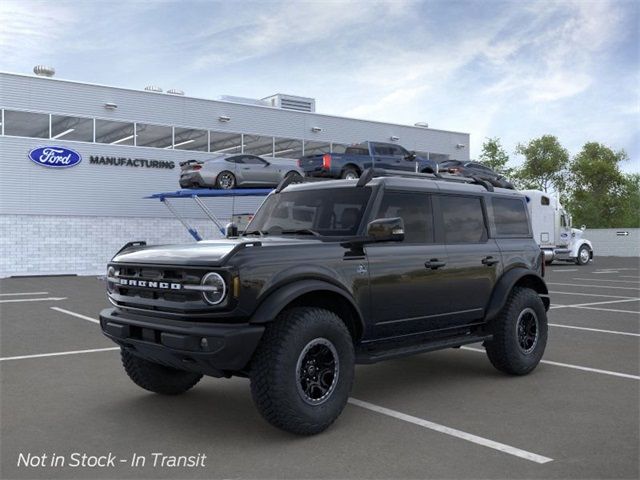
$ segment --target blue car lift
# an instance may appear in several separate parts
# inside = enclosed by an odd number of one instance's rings
[[[179,191],[153,194],[143,198],[152,199],[159,199],[169,210],[183,225],[196,241],[200,241],[203,239],[197,230],[190,225],[176,210],[168,199],[191,198],[197,204],[204,213],[216,226],[223,235],[225,233],[224,228],[212,212],[200,198],[210,198],[248,196],[266,196],[272,192],[272,189],[233,189],[225,190],[203,189],[184,189]]]

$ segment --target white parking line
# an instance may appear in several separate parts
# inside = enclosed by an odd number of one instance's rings
[[[16,296],[35,295],[47,295],[50,293],[48,292],[22,292],[18,293],[0,293],[0,296]]]
[[[68,298],[66,297],[46,297],[48,298],[44,298],[22,299],[12,299],[0,300],[0,303],[12,303],[25,302],[46,301],[56,301],[65,300]]]
[[[619,271],[617,270],[611,270],[609,271],[594,271],[593,274],[608,274],[619,273]]]
[[[63,313],[92,322],[98,324],[100,323],[99,320],[80,314],[67,310],[57,307],[49,307],[53,310]]]
[[[639,277],[637,275],[633,276],[620,275],[619,277],[622,278],[631,278],[638,279]]]
[[[580,296],[599,297],[614,298],[629,299],[636,298],[634,297],[623,296],[611,295],[598,294],[586,293],[568,292],[554,291],[550,291],[549,294],[563,294]]]
[[[367,402],[353,398],[349,398],[348,402],[353,405],[378,413],[442,433],[486,447],[540,464],[544,464],[553,461],[553,459],[533,453],[501,443],[481,437],[459,430],[448,427],[426,420]]]
[[[590,306],[608,304],[618,303],[622,303],[636,301],[640,300],[640,298],[630,298],[628,299],[622,299],[606,301],[586,303],[579,304],[563,305],[552,305],[549,309],[566,308],[586,307]]]
[[[579,269],[554,269],[550,271],[553,272],[561,272],[559,273],[568,272],[572,272],[579,271]]]
[[[638,284],[640,284],[640,281],[636,280],[637,281],[627,280],[617,280],[600,278],[596,279],[573,277],[573,280],[590,281],[600,281],[616,283]]]
[[[638,311],[629,310],[613,309],[595,307],[585,306],[579,306],[574,308],[583,309],[594,310],[601,311],[617,313],[624,313],[629,314],[640,315],[640,312]]]
[[[585,331],[601,333],[614,334],[628,336],[640,337],[640,334],[636,333],[615,331],[609,330],[591,328],[583,327],[568,325],[550,323],[547,325],[559,328],[563,328],[581,330]]]
[[[557,362],[546,360],[540,360],[540,363],[563,367],[573,369],[589,372],[603,374],[617,377],[626,378],[632,379],[640,381],[640,376],[617,372],[587,367],[576,365]],[[466,350],[483,353],[486,353],[484,349],[480,349],[472,347],[463,346],[459,348]]]
[[[0,358],[0,361],[7,361],[27,359],[47,357],[57,356],[61,356],[79,354],[91,353],[108,351],[119,350],[121,347],[109,347],[107,348],[93,349],[72,351],[60,352],[42,354],[26,355],[22,356],[6,357]]]
[[[623,287],[615,285],[587,285],[583,284],[561,283],[547,282],[547,285],[571,286],[581,287],[582,288],[586,287],[591,288],[606,288],[624,290],[630,290],[639,291],[640,287]]]

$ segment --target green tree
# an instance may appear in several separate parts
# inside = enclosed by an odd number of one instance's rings
[[[506,166],[509,161],[509,156],[502,146],[499,137],[494,137],[488,138],[488,136],[482,146],[482,151],[478,159],[480,163],[507,177],[513,176],[513,169]]]
[[[627,159],[625,151],[614,151],[605,145],[595,142],[589,142],[584,145],[581,150],[573,159],[570,166],[570,192],[568,206],[574,217],[574,221],[577,225],[582,224],[598,228],[629,227],[638,224],[638,187],[640,183],[637,175],[626,176],[620,171],[619,163]]]
[[[554,135],[544,135],[531,140],[525,144],[517,144],[516,153],[524,156],[525,160],[522,166],[516,171],[514,180],[520,188],[533,188],[547,192],[552,189],[559,193],[566,188],[566,169],[569,163],[569,154]]]

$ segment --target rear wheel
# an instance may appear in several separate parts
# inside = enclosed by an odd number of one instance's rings
[[[341,178],[345,179],[352,180],[358,179],[360,175],[358,171],[355,169],[351,167],[347,167],[342,171]]]
[[[585,265],[589,262],[590,258],[590,250],[587,245],[582,245],[579,250],[576,259],[576,263],[579,265]]]
[[[353,381],[355,360],[353,344],[349,331],[338,316],[324,309],[308,307],[298,307],[283,312],[268,326],[252,361],[250,378],[252,396],[260,413],[271,424],[285,431],[304,435],[317,434],[330,426],[344,409]]]
[[[177,395],[185,392],[194,386],[202,378],[201,374],[179,370],[157,364],[136,356],[124,349],[121,349],[121,357],[124,368],[130,379],[139,386],[149,391],[161,394],[170,395]]]
[[[223,171],[217,176],[216,181],[216,187],[220,189],[233,189],[236,185],[236,178],[231,172],[227,171]]]
[[[537,366],[541,359],[547,343],[547,319],[544,305],[538,294],[530,288],[515,287],[511,293],[502,311],[492,322],[493,339],[486,342],[486,352],[491,362],[498,370],[515,375],[523,375],[531,372]]]

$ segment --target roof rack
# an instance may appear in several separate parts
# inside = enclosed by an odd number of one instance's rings
[[[361,187],[367,184],[372,179],[378,177],[396,177],[415,178],[430,179],[440,181],[448,181],[460,183],[475,184],[482,185],[487,191],[494,192],[494,186],[488,181],[475,176],[467,177],[448,174],[434,173],[405,172],[392,170],[368,168],[363,172],[358,182],[357,186]]]

